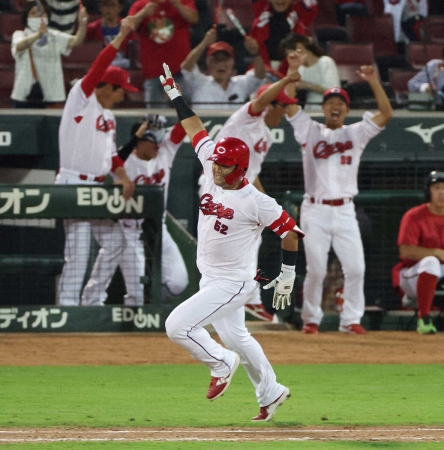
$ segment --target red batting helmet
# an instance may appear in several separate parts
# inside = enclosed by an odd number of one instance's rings
[[[228,185],[234,184],[242,179],[245,175],[248,169],[250,152],[246,143],[238,138],[230,137],[221,139],[217,142],[212,155],[207,159],[225,166],[237,166],[234,171],[225,177],[225,180]]]

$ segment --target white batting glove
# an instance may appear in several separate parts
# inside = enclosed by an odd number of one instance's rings
[[[277,310],[281,309],[285,309],[286,306],[291,304],[291,295],[296,275],[295,270],[295,266],[289,266],[282,264],[281,272],[279,276],[268,284],[262,288],[266,289],[275,288],[272,306]]]
[[[171,100],[172,100],[182,95],[180,91],[176,85],[171,73],[169,67],[166,63],[163,63],[164,73],[165,71],[165,78],[162,74],[159,78],[165,91]]]

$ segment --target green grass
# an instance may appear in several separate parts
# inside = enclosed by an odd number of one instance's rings
[[[198,427],[253,426],[249,419],[259,411],[252,386],[243,369],[238,371],[230,388],[224,397],[214,402],[206,400],[205,395],[209,380],[209,372],[203,365],[147,365],[140,366],[0,367],[0,427],[43,427],[66,426],[111,427]],[[302,365],[298,366],[275,366],[278,380],[292,389],[292,398],[283,405],[270,425],[279,427],[307,425],[442,425],[444,421],[443,410],[442,365]]]

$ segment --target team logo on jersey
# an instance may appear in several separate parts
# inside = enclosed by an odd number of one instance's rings
[[[254,145],[254,149],[257,153],[261,153],[266,152],[267,148],[267,144],[265,140],[262,138]]]
[[[332,155],[338,153],[343,153],[347,150],[353,149],[353,142],[349,140],[345,142],[338,142],[328,145],[326,141],[321,141],[316,144],[314,148],[313,153],[315,158],[323,159],[327,159]]]
[[[230,208],[225,208],[221,203],[217,203],[213,202],[213,196],[207,193],[202,195],[199,206],[200,209],[204,215],[215,215],[219,219],[224,218],[229,220],[233,219],[234,214],[234,210]]]
[[[112,119],[104,119],[103,115],[101,115],[97,118],[96,123],[96,128],[98,131],[107,132],[116,128],[115,123]]]
[[[135,184],[154,185],[161,185],[165,183],[162,183],[162,182],[165,176],[165,172],[162,168],[159,172],[155,173],[148,177],[142,174],[136,177],[134,181]]]

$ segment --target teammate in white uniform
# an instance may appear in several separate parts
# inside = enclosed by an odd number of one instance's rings
[[[200,200],[198,235],[197,265],[202,275],[199,291],[176,308],[165,321],[166,331],[171,340],[184,348],[196,359],[206,364],[211,372],[211,382],[206,396],[213,401],[226,391],[240,362],[246,370],[255,388],[260,411],[253,421],[270,421],[277,409],[290,395],[289,389],[276,381],[276,376],[262,349],[246,328],[244,306],[253,294],[255,287],[257,241],[265,226],[271,227],[282,239],[283,261],[281,274],[265,287],[275,287],[273,306],[279,308],[289,304],[295,277],[295,263],[299,239],[304,235],[295,222],[275,201],[252,186],[245,177],[247,171],[250,151],[245,143],[239,139],[231,137],[222,139],[215,144],[209,137],[201,121],[185,102],[175,84],[168,67],[164,64],[166,78],[160,77],[165,90],[172,100],[182,124],[190,138],[205,172],[213,174],[207,176],[203,194]],[[211,323],[227,348],[214,340],[204,327]]]
[[[246,176],[258,190],[265,193],[259,178],[262,164],[272,145],[272,135],[269,127],[276,127],[280,125],[282,119],[285,114],[287,105],[297,103],[296,99],[288,96],[284,88],[288,83],[288,77],[271,84],[267,84],[259,88],[255,99],[245,104],[230,117],[216,136],[215,141],[225,137],[236,137],[244,141],[250,149],[250,157],[248,170]],[[267,312],[261,300],[260,287],[258,283],[252,300],[244,306],[246,312],[264,321],[272,321],[273,316]],[[257,243],[257,255],[261,244],[261,238]]]
[[[116,152],[115,138],[116,122],[114,116],[110,110],[115,104],[123,100],[125,91],[138,91],[129,82],[129,73],[117,67],[109,67],[126,35],[133,30],[132,16],[121,21],[120,32],[112,42],[102,50],[85,77],[78,81],[70,91],[62,116],[59,132],[60,167],[55,184],[103,184],[108,173],[112,170],[118,179],[115,184],[122,185],[124,198],[129,199],[134,191],[134,185],[128,177]],[[78,306],[80,302],[80,294],[89,256],[91,232],[101,247],[108,249],[109,263],[122,252],[121,237],[119,242],[113,242],[114,237],[107,232],[106,227],[102,230],[100,225],[108,221],[68,219],[64,221],[65,233],[65,261],[59,287],[59,304],[65,306]]]
[[[154,185],[163,186],[166,207],[171,168],[176,155],[185,136],[185,131],[181,125],[177,124],[165,134],[166,119],[162,116],[150,116],[142,124],[138,123],[134,124],[131,133],[132,139],[118,151],[119,157],[125,162],[124,166],[129,177],[135,184]],[[123,231],[124,238],[123,251],[119,259],[115,259],[111,265],[104,264],[104,252],[97,258],[92,274],[100,273],[105,270],[110,271],[110,276],[103,276],[96,280],[93,276],[88,282],[83,292],[82,303],[90,305],[103,305],[107,297],[106,290],[108,286],[97,281],[110,279],[119,264],[125,283],[127,293],[124,298],[124,304],[130,306],[142,306],[144,302],[144,287],[141,280],[145,273],[145,259],[144,243],[140,238],[142,227],[143,219],[122,219],[117,223],[109,223],[109,233],[116,235],[117,240]],[[164,214],[162,226],[162,255],[161,259],[162,299],[167,300],[179,295],[187,286],[189,281],[186,267],[179,249],[167,229]]]
[[[287,118],[294,130],[295,139],[301,146],[303,162],[305,193],[301,209],[301,223],[307,234],[304,244],[307,267],[307,273],[303,287],[303,306],[302,315],[304,333],[317,333],[323,316],[321,307],[323,284],[327,269],[328,252],[332,246],[342,266],[344,274],[344,301],[343,310],[340,315],[340,331],[355,334],[365,334],[365,329],[359,324],[365,309],[364,289],[364,277],[365,267],[363,247],[353,201],[353,197],[358,194],[357,179],[360,158],[367,143],[381,131],[391,118],[393,113],[390,103],[383,89],[373,66],[361,66],[359,73],[362,79],[368,82],[374,93],[379,110],[375,115],[366,111],[362,121],[349,125],[344,125],[344,120],[350,110],[348,93],[340,88],[331,88],[325,92],[322,107],[325,118],[325,125],[313,120],[297,105],[289,105]],[[300,66],[300,55],[296,52],[288,56],[290,67]],[[289,85],[288,89],[289,95],[293,86]]]

